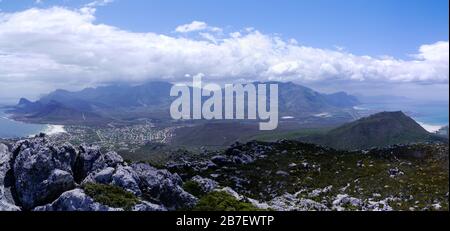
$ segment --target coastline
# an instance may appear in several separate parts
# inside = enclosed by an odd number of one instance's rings
[[[47,129],[46,127],[42,132],[48,135],[52,135],[64,133],[68,133],[67,132],[64,127],[63,125],[47,125]]]
[[[18,138],[22,137],[22,138],[34,136],[40,133],[45,133],[48,135],[53,135],[63,133],[67,133],[63,125],[43,124],[33,124],[15,120],[9,115],[0,109],[0,126],[3,130],[4,138]]]
[[[415,120],[416,122],[426,130],[431,133],[434,133],[438,131],[443,127],[447,125],[440,125],[424,123],[417,120]]]

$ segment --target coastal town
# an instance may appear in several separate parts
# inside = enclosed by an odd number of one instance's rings
[[[75,144],[89,143],[90,144],[99,146],[106,149],[111,149],[132,151],[148,143],[158,143],[165,144],[169,142],[173,136],[174,130],[178,127],[167,127],[165,128],[157,127],[149,122],[144,124],[140,124],[129,126],[118,126],[98,127],[98,128],[83,126],[64,126],[65,132],[52,135],[51,138],[56,142],[63,140]]]

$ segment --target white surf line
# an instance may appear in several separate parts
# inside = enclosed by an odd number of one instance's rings
[[[421,122],[418,121],[416,122],[426,130],[431,133],[434,133],[438,131],[444,126],[446,125],[436,125],[428,124]]]
[[[64,127],[63,125],[47,125],[47,129],[46,127],[42,132],[48,135],[52,135],[64,133],[68,133],[67,132]]]

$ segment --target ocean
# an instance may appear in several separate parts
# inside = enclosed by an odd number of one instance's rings
[[[12,120],[8,118],[6,113],[4,109],[0,108],[0,138],[19,138],[32,136],[38,134],[42,132],[49,134],[53,134],[65,132],[64,127],[60,125],[53,125],[33,124],[25,123]]]
[[[430,132],[434,132],[440,129],[440,128],[449,124],[449,102],[417,102],[405,101],[403,102],[390,102],[374,103],[370,103],[359,105],[354,108],[363,111],[371,111],[375,112],[386,111],[402,111],[406,114],[414,119],[418,123],[423,127]]]

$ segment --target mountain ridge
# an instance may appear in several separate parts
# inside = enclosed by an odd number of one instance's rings
[[[399,111],[392,112],[380,112],[340,126],[331,130],[324,135],[310,137],[306,139],[319,144],[339,149],[363,149],[375,147],[380,147],[398,144],[404,144],[420,142],[426,142],[438,140],[438,138],[434,136],[426,130],[410,117]]]
[[[80,91],[71,92],[64,90],[56,90],[42,97],[34,103],[26,99],[21,99],[16,107],[10,111],[19,120],[38,120],[49,121],[53,120],[59,122],[67,120],[70,121],[80,121],[67,115],[68,116],[50,117],[46,116],[45,112],[48,108],[49,104],[59,103],[62,107],[71,109],[77,112],[87,113],[91,113],[95,119],[102,117],[106,120],[113,120],[113,118],[143,117],[143,114],[152,116],[159,119],[169,119],[169,108],[174,97],[170,97],[170,90],[173,84],[165,82],[150,82],[145,84],[135,86],[123,85],[113,85],[94,88],[87,88]],[[279,101],[280,115],[291,116],[302,118],[314,115],[325,111],[346,114],[342,108],[351,108],[359,103],[357,98],[344,92],[339,92],[331,94],[323,94],[306,87],[292,83],[276,83],[279,84]],[[352,118],[348,114],[347,118]]]

